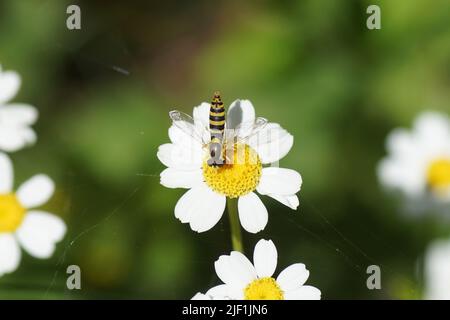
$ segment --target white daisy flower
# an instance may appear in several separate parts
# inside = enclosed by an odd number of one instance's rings
[[[20,262],[21,256],[20,246],[32,256],[41,259],[49,258],[53,253],[55,248],[55,244],[61,240],[64,236],[66,231],[66,227],[63,221],[58,217],[50,213],[34,209],[46,203],[48,199],[52,196],[54,189],[54,185],[51,179],[45,175],[36,175],[21,185],[15,193],[13,191],[13,170],[11,160],[4,154],[0,152],[0,276],[6,273],[10,273],[16,270]]]
[[[302,182],[300,174],[296,171],[290,169],[274,167],[263,167],[280,160],[289,152],[293,144],[293,136],[276,123],[269,123],[256,134],[244,143],[245,136],[251,136],[252,127],[237,131],[237,141],[231,149],[236,154],[241,151],[235,158],[243,161],[227,163],[219,167],[210,166],[207,162],[210,150],[207,145],[203,144],[182,130],[178,126],[172,125],[169,130],[169,136],[171,143],[160,145],[157,155],[161,162],[168,167],[161,174],[161,185],[170,188],[184,188],[189,189],[179,200],[175,207],[175,216],[183,223],[189,223],[192,230],[199,232],[207,231],[217,224],[225,209],[227,197],[231,199],[238,199],[237,204],[240,223],[245,230],[252,233],[256,233],[264,229],[268,221],[268,213],[266,208],[255,191],[262,195],[266,195],[295,210],[300,205],[296,194],[300,189]],[[229,107],[226,118],[226,130],[231,130],[239,128],[240,124],[256,122],[255,110],[251,102],[247,100],[236,100]],[[203,103],[193,109],[193,123],[187,123],[183,124],[192,131],[199,131],[200,136],[209,138],[211,132],[204,124],[208,123],[210,116],[210,103]]]
[[[450,202],[450,120],[446,115],[434,112],[425,112],[418,116],[411,130],[400,128],[391,132],[387,138],[387,144],[388,156],[379,163],[378,174],[379,179],[384,186],[399,190],[409,199],[430,198],[442,203]]]
[[[440,240],[435,242],[429,247],[425,256],[425,282],[426,286],[425,291],[425,298],[433,300],[450,300],[450,240]]]
[[[0,150],[8,152],[14,152],[36,141],[36,133],[29,127],[36,122],[38,114],[36,108],[27,104],[17,103],[9,103],[10,100],[14,98],[20,88],[21,82],[20,76],[16,72],[10,71],[3,72],[0,65]]]
[[[271,240],[266,240],[262,239],[255,246],[253,258],[253,265],[241,252],[233,251],[228,255],[222,255],[215,263],[215,268],[217,275],[224,284],[219,285],[211,289],[204,295],[200,293],[195,295],[194,298],[199,300],[218,299],[247,300],[318,300],[322,297],[320,290],[312,286],[304,285],[309,276],[309,272],[306,268],[304,264],[300,263],[293,264],[283,270],[276,279],[273,277],[277,264],[277,249]]]

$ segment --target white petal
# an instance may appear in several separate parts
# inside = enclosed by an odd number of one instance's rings
[[[4,125],[2,125],[4,124],[0,125],[0,150],[2,150],[8,152],[14,152],[23,148],[24,144],[22,137],[20,133],[20,128],[12,126]]]
[[[166,166],[176,168],[182,170],[191,170],[200,169],[202,162],[202,152],[201,148],[191,148],[175,144],[167,143],[159,146],[157,154],[158,159]]]
[[[9,193],[12,191],[13,187],[13,181],[14,175],[13,170],[12,163],[8,156],[4,153],[0,153],[0,194],[4,194]]]
[[[11,71],[3,72],[0,69],[0,105],[9,101],[16,95],[20,87],[21,81],[20,76],[15,72]]]
[[[46,175],[41,174],[34,176],[20,186],[17,192],[17,196],[21,204],[26,208],[32,208],[40,206],[46,203],[50,198],[53,194],[54,190],[54,184],[52,180]]]
[[[16,235],[22,247],[33,257],[42,259],[49,258],[53,253],[55,249],[55,244],[61,240],[62,240],[66,232],[66,226],[62,219],[50,213],[39,211],[29,211],[26,215],[22,224],[17,231]]]
[[[14,152],[19,150],[26,146],[31,144],[36,141],[36,136],[33,130],[28,127],[18,126],[4,125],[0,125],[0,149],[9,152]]]
[[[389,158],[381,160],[377,168],[377,174],[380,181],[385,187],[397,189],[401,190],[407,196],[414,198],[423,194],[426,190],[426,170],[421,162],[416,158],[409,159]]]
[[[433,300],[450,300],[450,286],[448,285],[450,282],[450,240],[448,239],[433,241],[425,253],[425,266],[424,270],[425,286],[425,298]]]
[[[303,286],[295,290],[289,291],[284,293],[284,298],[287,300],[320,300],[321,298],[321,291],[318,289],[312,286]]]
[[[203,102],[202,104],[194,108],[193,113],[194,123],[196,128],[196,132],[197,132],[196,136],[200,137],[202,139],[200,141],[202,145],[207,143],[210,141],[211,137],[209,129],[209,123],[210,105],[209,103]]]
[[[240,278],[246,282],[251,281],[257,278],[256,270],[255,269],[253,265],[250,261],[243,253],[236,251],[232,251],[229,256],[230,256],[232,267],[236,272],[240,274]]]
[[[200,292],[195,295],[191,300],[223,300],[238,299],[242,299],[243,297],[243,291],[241,288],[238,293],[237,291],[233,290],[230,291],[230,286],[225,284],[221,284],[211,288],[204,294],[200,293]]]
[[[304,264],[300,263],[296,263],[291,265],[283,270],[279,275],[276,280],[282,290],[285,292],[298,289],[305,283],[309,276],[309,272],[306,268]]]
[[[433,158],[441,156],[450,156],[450,121],[448,117],[442,114],[434,112],[427,112],[420,115],[416,121],[414,126],[415,132],[414,132],[417,142],[418,147],[425,156]]]
[[[256,272],[253,266],[249,260],[241,253],[236,251],[232,251],[229,255],[222,255],[215,263],[215,267],[216,273],[220,280],[231,287],[244,289],[247,285],[257,277]]]
[[[196,170],[192,170],[188,171],[175,169],[169,167],[164,170],[160,175],[161,180],[160,183],[164,186],[168,188],[192,188],[201,184],[203,179],[202,171],[198,169]]]
[[[407,130],[402,128],[398,128],[390,132],[386,140],[386,147],[390,154],[394,156],[403,157],[408,157],[415,156],[417,152],[417,144],[415,140],[413,135]]]
[[[265,277],[271,277],[275,271],[277,265],[277,261],[278,257],[277,254],[277,250],[275,246],[271,240],[266,240],[262,239],[255,246],[253,258],[254,264],[258,277],[262,278]]]
[[[199,292],[195,294],[191,299],[192,300],[212,300],[212,297],[205,294],[203,294]]]
[[[170,143],[165,143],[167,144],[163,144],[158,147],[157,156],[161,163],[167,167],[175,167],[175,165],[173,165],[173,159],[179,159],[180,157],[174,155],[175,151],[174,149],[176,148],[174,144]]]
[[[226,123],[227,129],[234,129],[241,123],[252,123],[255,119],[255,110],[252,104],[249,100],[235,100],[230,106],[227,113],[227,118]]]
[[[23,127],[21,131],[21,135],[24,142],[24,145],[30,145],[35,143],[37,139],[37,138],[36,134],[32,128],[28,127]]]
[[[247,231],[251,233],[256,233],[264,229],[267,224],[268,220],[268,213],[266,208],[262,202],[256,194],[251,191],[249,194],[239,197],[238,203],[238,207],[239,217],[242,227]]]
[[[194,126],[192,123],[184,122],[179,125],[183,125],[184,130],[177,126],[173,125],[169,128],[168,133],[169,131],[169,137],[172,143],[189,149],[196,148],[201,148],[203,141],[203,134],[208,130],[199,126]]]
[[[227,285],[227,294],[228,294],[227,298],[231,300],[244,300],[245,298],[245,286],[249,284],[246,284],[244,287]]]
[[[175,207],[175,216],[183,223],[189,223],[192,230],[199,232],[203,232],[208,230],[215,226],[220,219],[224,211],[226,202],[225,196],[217,194],[204,184],[191,189],[184,194],[178,201]]]
[[[170,141],[174,144],[178,144],[183,145],[190,144],[193,139],[191,136],[177,126],[173,125],[168,129],[168,133]],[[187,123],[187,127],[191,126],[192,127],[188,130],[189,132],[194,130],[194,127]]]
[[[292,135],[282,128],[279,124],[273,123],[268,123],[266,127],[256,134],[250,138],[249,143],[252,147],[258,154],[263,164],[267,164],[272,163],[278,161],[284,157],[290,150],[292,148],[294,139]]]
[[[299,204],[299,200],[297,196],[295,195],[283,195],[271,194],[267,194],[267,196],[271,197],[276,200],[294,210],[295,210],[298,208]]]
[[[193,108],[193,118],[196,125],[200,128],[204,128],[209,126],[209,122],[210,104],[206,102],[202,102],[199,106]]]
[[[261,194],[293,195],[299,191],[302,183],[302,179],[300,175],[297,171],[289,169],[272,167],[263,168],[261,177],[260,182],[256,190]]]
[[[16,240],[12,234],[1,233],[0,236],[0,277],[6,273],[10,273],[16,270],[20,262],[21,254],[19,246]]]
[[[223,283],[228,284],[234,284],[239,283],[240,279],[239,278],[231,269],[230,256],[228,255],[221,255],[215,262],[214,267],[215,265],[215,270],[217,275]]]
[[[418,136],[426,138],[429,143],[433,143],[434,140],[442,138],[448,140],[450,133],[450,119],[445,114],[434,112],[429,111],[421,114],[416,120],[414,124],[414,128]]]
[[[19,104],[15,103],[13,104],[9,104],[0,108],[0,123],[5,123],[9,125],[22,125],[22,126],[34,124],[37,119],[38,113],[36,108],[32,106],[25,104]]]
[[[228,286],[224,284],[223,284],[210,288],[205,294],[215,300],[224,300],[229,298]]]

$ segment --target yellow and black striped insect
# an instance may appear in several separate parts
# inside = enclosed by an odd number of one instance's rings
[[[252,121],[239,123],[235,128],[227,127],[226,115],[226,111],[219,92],[215,92],[209,107],[209,118],[207,121],[201,114],[193,118],[188,115],[177,110],[170,111],[169,115],[174,125],[180,129],[186,134],[202,144],[203,148],[208,148],[208,152],[209,156],[206,163],[210,166],[219,167],[229,162],[225,150],[226,147],[232,147],[237,143],[245,143],[245,140],[254,135],[267,124],[267,119],[259,117]]]
[[[224,163],[222,155],[224,131],[225,129],[225,109],[219,93],[218,91],[214,95],[210,105],[209,120],[209,128],[210,132],[211,140],[209,145],[210,157],[207,162],[209,166],[220,166]]]

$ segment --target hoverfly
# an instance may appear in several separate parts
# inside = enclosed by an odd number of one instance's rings
[[[219,92],[215,92],[210,104],[209,117],[209,122],[205,123],[200,119],[194,119],[188,115],[177,110],[170,111],[169,115],[174,125],[183,131],[183,132],[202,144],[203,148],[208,148],[208,154],[207,165],[215,167],[219,167],[225,164],[232,164],[233,162],[228,155],[233,155],[233,149],[235,145],[245,143],[248,139],[256,134],[268,124],[267,119],[258,116],[254,121],[246,122],[242,122],[234,128],[228,128],[225,116],[226,112]]]

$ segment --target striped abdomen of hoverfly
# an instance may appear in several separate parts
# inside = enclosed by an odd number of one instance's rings
[[[219,166],[223,165],[222,149],[222,145],[225,126],[225,111],[224,106],[219,93],[215,93],[212,100],[210,105],[209,126],[211,137],[210,150],[210,154],[211,158],[208,160],[208,164],[214,166]]]

